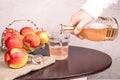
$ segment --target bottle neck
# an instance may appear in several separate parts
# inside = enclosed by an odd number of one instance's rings
[[[61,33],[68,32],[71,30],[74,30],[74,27],[69,26],[61,24],[60,23],[61,32],[60,30]]]

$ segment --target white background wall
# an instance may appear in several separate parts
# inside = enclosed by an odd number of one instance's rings
[[[39,28],[43,28],[48,31],[58,31],[59,29],[59,24],[68,24],[72,15],[73,14],[78,11],[83,4],[84,4],[85,0],[0,0],[0,34],[2,35],[3,30],[8,26],[8,24],[14,20],[25,19],[29,19],[36,23]],[[120,34],[119,34],[116,40],[112,41],[99,42],[95,42],[86,40],[81,40],[73,36],[71,36],[70,41],[70,45],[79,46],[95,49],[105,52],[113,58],[113,60],[114,60],[119,57],[120,57]],[[104,10],[102,16],[112,16],[119,20],[117,21],[120,22],[120,0],[117,4],[113,5],[110,7]],[[26,23],[22,23],[25,25],[21,25],[19,22],[14,25],[15,28],[19,28],[26,26],[31,24]],[[116,68],[118,69],[113,69],[110,71],[120,70],[120,68]],[[114,63],[112,66],[114,67]],[[117,75],[119,75],[118,72]],[[110,78],[110,77],[111,76],[107,77]],[[113,76],[115,75],[114,73]],[[112,75],[112,72],[111,73]]]

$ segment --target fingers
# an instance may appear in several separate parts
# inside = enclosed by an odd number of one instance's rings
[[[83,39],[83,38],[84,37],[79,34],[83,28],[85,24],[84,21],[80,20],[82,21],[80,23],[74,22],[68,25],[71,25],[69,26],[77,25],[73,27],[75,27],[74,32],[73,30],[69,32],[77,36],[78,38]]]
[[[77,18],[75,17],[78,17],[73,15],[71,18],[70,23],[67,25],[74,27],[81,21]]]
[[[83,39],[84,39],[84,36],[80,35],[80,33],[85,26],[86,26],[88,22],[85,20],[80,20],[82,21],[78,24],[77,25],[74,30],[74,33],[78,38]]]
[[[69,26],[75,27],[73,35],[74,33],[77,37],[82,38],[84,37],[79,34],[84,27],[90,22],[94,19],[89,15],[89,14],[82,10],[80,10],[80,11],[76,13],[71,17],[71,22],[70,20]]]
[[[77,25],[74,30],[74,34],[79,34],[85,25],[86,25],[86,21],[82,20],[77,24]]]

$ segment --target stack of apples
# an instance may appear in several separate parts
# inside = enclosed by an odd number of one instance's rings
[[[2,36],[4,37],[3,41],[5,45],[6,49],[5,55],[4,56],[4,60],[7,65],[11,68],[20,68],[24,66],[25,66],[26,62],[27,64],[28,56],[28,52],[30,51],[34,51],[34,50],[42,45],[44,45],[49,42],[48,41],[49,32],[48,32],[44,30],[39,30],[37,31],[30,27],[22,27],[24,28],[20,29],[20,31],[17,30],[12,28],[8,28],[5,30],[3,35]]]

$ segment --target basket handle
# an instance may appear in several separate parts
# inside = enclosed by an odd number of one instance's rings
[[[38,29],[38,28],[36,24],[32,21],[28,19],[21,19],[19,20],[15,20],[8,24],[9,25],[5,28],[10,28],[10,26],[19,21],[26,21],[32,24],[36,29],[37,31]]]

